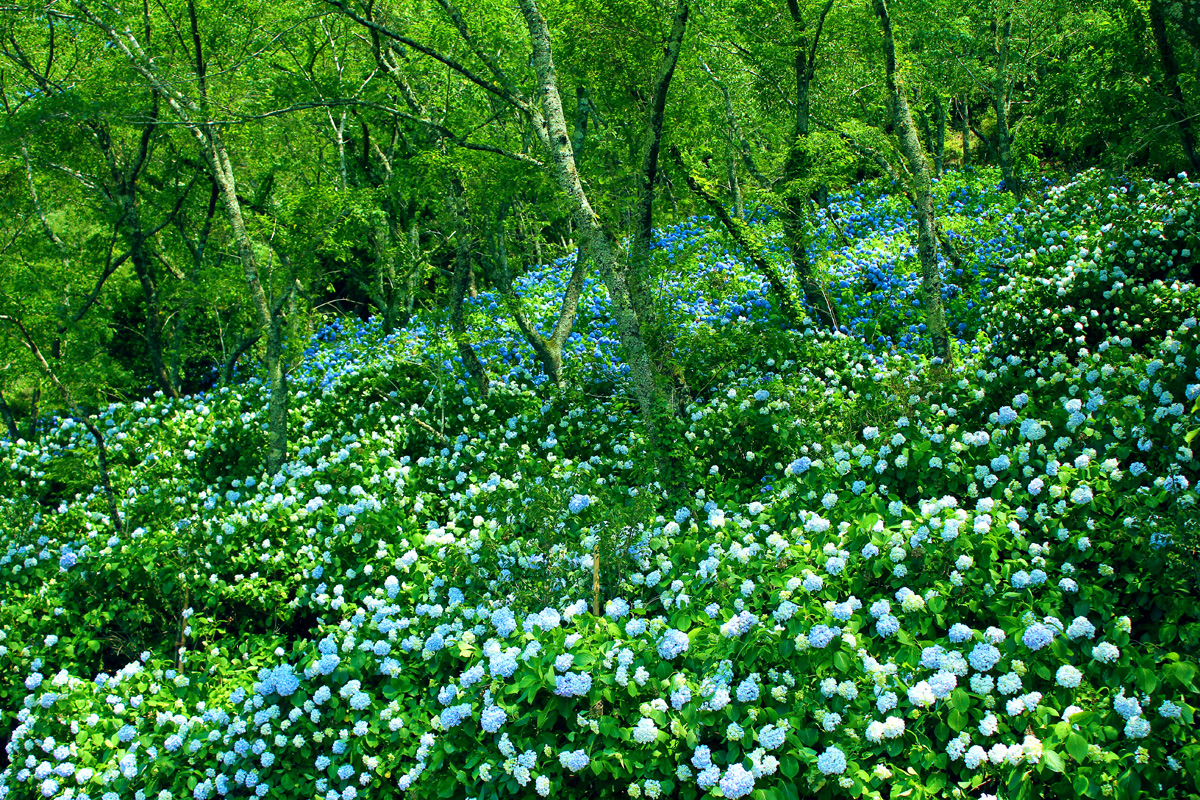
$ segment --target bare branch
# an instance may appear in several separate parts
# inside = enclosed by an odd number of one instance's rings
[[[507,87],[503,87],[479,75],[453,59],[411,38],[396,32],[385,26],[364,17],[339,0],[324,0],[330,5],[338,9],[345,15],[359,24],[392,40],[405,45],[443,64],[504,102],[525,113],[529,112],[529,106],[522,98],[513,95]]]

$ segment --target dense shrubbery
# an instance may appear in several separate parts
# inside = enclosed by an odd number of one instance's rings
[[[0,717],[9,740],[0,797],[126,798],[467,796],[895,796],[903,792],[1008,797],[1195,794],[1200,745],[1194,732],[1199,635],[1194,568],[1198,463],[1184,436],[1199,425],[1200,337],[1192,277],[1197,186],[1180,182],[1112,189],[1094,174],[1012,209],[983,181],[951,177],[941,183],[943,212],[969,263],[945,289],[961,344],[955,372],[931,372],[924,359],[906,211],[885,197],[846,197],[831,205],[851,243],[829,231],[819,250],[843,305],[846,334],[780,330],[762,282],[697,221],[663,233],[668,296],[683,321],[675,344],[697,395],[678,431],[690,485],[684,497],[648,483],[602,293],[590,286],[567,360],[575,388],[557,395],[537,388],[530,354],[484,293],[474,307],[485,360],[506,376],[485,401],[454,375],[454,355],[433,319],[382,340],[371,326],[338,325],[317,336],[295,383],[293,460],[279,476],[257,475],[266,394],[256,382],[175,402],[157,400],[102,410],[125,527],[117,531],[98,488],[87,431],[67,419],[33,443],[1,442]],[[534,302],[553,308],[559,278],[547,272],[518,287]]]

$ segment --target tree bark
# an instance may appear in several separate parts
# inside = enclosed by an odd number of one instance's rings
[[[5,398],[2,390],[0,390],[0,418],[2,418],[8,431],[10,441],[15,443],[20,437],[14,416]]]
[[[912,177],[913,201],[917,213],[918,229],[917,243],[922,272],[922,287],[927,329],[932,342],[935,361],[949,367],[952,359],[941,293],[942,281],[937,256],[936,225],[933,214],[932,192],[930,172],[902,86],[897,77],[895,49],[892,24],[886,0],[875,0],[875,8],[883,30],[887,88],[891,116],[899,142],[899,147],[907,163]]]
[[[455,228],[455,267],[452,279],[450,316],[451,326],[457,349],[467,371],[476,384],[481,396],[487,398],[489,386],[486,371],[483,364],[471,343],[466,328],[464,306],[470,285],[473,247],[472,236],[468,225],[462,182],[455,176],[450,179],[452,211]]]
[[[805,303],[816,312],[821,322],[832,330],[838,330],[837,311],[815,277],[808,251],[811,208],[808,188],[804,183],[811,171],[811,156],[808,139],[811,128],[810,93],[816,70],[816,55],[825,19],[833,4],[831,0],[822,7],[815,30],[810,38],[807,31],[807,23],[796,0],[788,0],[788,8],[798,35],[793,67],[796,82],[795,113],[792,132],[781,176],[784,212],[781,217],[794,271],[799,282]]]
[[[784,317],[790,324],[795,325],[800,316],[790,292],[776,266],[761,252],[760,248],[749,240],[746,223],[731,217],[721,202],[695,178],[685,164],[677,148],[672,148],[671,154],[684,177],[689,189],[706,204],[736,244],[766,278],[780,310]]]
[[[936,142],[934,150],[935,172],[938,177],[942,177],[944,170],[945,137],[946,127],[946,118],[945,109],[942,98],[939,93],[934,92],[933,98],[934,110],[936,117]]]
[[[969,101],[965,94],[961,99],[959,106],[962,125],[962,168],[966,170],[971,168],[970,119]]]
[[[1003,21],[996,24],[997,36],[997,56],[991,91],[997,122],[996,136],[997,140],[996,148],[1006,189],[1019,199],[1024,196],[1021,178],[1013,159],[1009,114],[1010,92],[1008,72],[1011,35],[1013,25],[1011,12],[1006,12]]]
[[[614,317],[636,397],[647,431],[647,437],[662,480],[669,486],[675,483],[674,449],[663,434],[663,425],[672,413],[657,383],[655,372],[632,302],[615,238],[601,222],[594,210],[579,177],[561,101],[548,26],[534,0],[518,0],[530,36],[542,110],[534,118],[534,131],[548,152],[552,176],[570,204],[572,218],[590,257],[608,288]]]
[[[669,388],[674,400],[686,393],[686,385],[681,371],[674,362],[671,342],[651,288],[649,269],[653,232],[653,200],[659,173],[659,164],[667,98],[677,64],[690,12],[690,0],[677,0],[671,28],[657,71],[640,145],[640,166],[635,206],[633,213],[633,227],[626,274],[632,305],[652,360],[653,371]],[[624,271],[619,263],[616,268]]]

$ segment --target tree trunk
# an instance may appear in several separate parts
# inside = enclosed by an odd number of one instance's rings
[[[671,443],[663,434],[663,425],[672,413],[657,383],[654,368],[631,301],[631,296],[617,250],[617,242],[595,213],[578,174],[561,102],[548,27],[534,0],[518,0],[533,47],[533,65],[537,75],[542,111],[535,120],[535,133],[547,149],[552,176],[570,204],[571,214],[586,250],[608,288],[622,349],[629,368],[635,396],[641,410],[652,454],[655,458],[661,480],[669,486],[675,483],[675,460]]]
[[[521,299],[515,295],[512,285],[503,224],[497,235],[489,235],[489,243],[496,271],[495,280],[500,289],[505,305],[525,339],[529,343],[542,366],[544,373],[554,386],[563,386],[563,347],[576,318],[579,300],[586,275],[586,257],[582,251],[577,251],[575,265],[568,283],[557,323],[550,337],[543,337],[526,315]]]
[[[668,93],[679,57],[690,11],[689,0],[677,0],[671,28],[658,68],[640,144],[640,166],[635,207],[632,214],[633,230],[628,257],[628,269],[617,263],[616,269],[623,272],[629,288],[632,309],[639,323],[652,363],[652,369],[669,387],[674,400],[686,393],[686,385],[681,371],[674,362],[671,339],[652,292],[649,270],[650,254],[653,238],[653,199],[659,173],[660,152]]]
[[[205,125],[201,130],[214,179],[218,185],[226,214],[235,242],[260,329],[266,331],[267,339],[264,356],[268,382],[269,401],[268,440],[266,470],[272,476],[279,472],[287,458],[287,393],[286,374],[283,367],[283,347],[282,308],[273,312],[259,278],[257,260],[242,215],[233,169],[222,139],[212,125]]]
[[[375,275],[375,304],[382,317],[382,332],[385,337],[393,331],[396,323],[395,315],[396,305],[394,298],[397,292],[395,262],[395,254],[392,246],[391,227],[388,220],[381,219],[376,221],[372,229],[372,242],[374,247],[376,264]]]
[[[116,496],[112,485],[105,437],[96,425],[88,417],[82,417],[83,424],[95,440],[97,449],[97,460],[99,475],[113,522],[114,528],[119,531],[124,531],[124,523],[116,500]]]
[[[1196,138],[1192,125],[1192,116],[1189,112],[1179,82],[1180,68],[1167,29],[1161,0],[1152,0],[1149,7],[1151,27],[1163,70],[1163,76],[1169,98],[1168,103],[1169,112],[1179,131],[1182,147],[1192,170],[1196,173],[1200,173],[1200,154],[1197,150]]]
[[[729,188],[733,205],[735,219],[744,221],[745,217],[744,202],[738,174],[736,154],[731,150],[728,161]]]
[[[265,355],[269,391],[268,412],[268,439],[267,468],[268,474],[274,475],[278,473],[287,459],[287,449],[288,427],[287,423],[288,403],[287,375],[284,359],[284,328],[285,316],[278,307],[272,315],[268,328]]]
[[[36,441],[37,437],[37,428],[40,410],[39,406],[42,393],[40,388],[35,388],[32,392],[31,396],[29,416],[27,423],[27,433],[25,437],[27,441]]]
[[[414,312],[417,288],[421,280],[423,260],[421,253],[420,234],[419,224],[414,213],[414,216],[408,234],[409,243],[407,260],[405,265],[403,301],[405,310],[405,323],[411,318]]]
[[[923,107],[918,106],[918,117],[920,125],[920,130],[923,135],[927,154],[931,157],[934,155],[934,138],[929,122],[928,115]],[[919,95],[916,102],[920,103]]]
[[[489,386],[486,371],[470,341],[466,327],[464,305],[470,286],[472,269],[472,246],[471,235],[466,219],[465,203],[461,181],[456,176],[451,178],[451,198],[455,229],[455,267],[452,279],[450,316],[451,326],[457,348],[465,368],[476,384],[481,396],[486,398]]]
[[[946,117],[944,104],[940,94],[935,92],[933,96],[934,109],[936,116],[936,142],[934,153],[936,176],[941,177],[944,171],[945,137],[946,129]]]
[[[132,201],[126,201],[128,233],[127,238],[131,261],[146,299],[146,313],[145,334],[147,349],[155,379],[162,391],[169,397],[178,398],[179,393],[167,369],[162,345],[163,319],[157,277],[146,248],[136,208],[132,206]]]
[[[14,443],[21,438],[16,423],[15,419],[4,395],[2,390],[0,390],[0,418],[2,418],[8,431],[10,441]]]
[[[258,342],[261,337],[261,333],[255,333],[252,335],[245,336],[236,349],[229,355],[221,366],[220,379],[220,387],[232,385],[234,373],[238,361],[246,352]]]
[[[1012,17],[1010,12],[1005,14],[1004,23],[997,23],[997,58],[991,91],[997,122],[996,136],[997,140],[997,152],[1005,185],[1005,189],[1020,199],[1023,195],[1021,179],[1013,159],[1012,148],[1012,137],[1009,125],[1009,107],[1010,91],[1008,83],[1008,67],[1012,25]]]
[[[930,172],[902,86],[897,80],[895,49],[891,20],[885,0],[875,0],[875,7],[883,29],[888,96],[892,119],[899,141],[899,147],[908,165],[913,185],[913,199],[918,221],[917,245],[922,271],[922,286],[927,328],[932,343],[935,362],[950,366],[952,357],[941,294],[942,282],[937,256],[937,246]]]
[[[793,64],[796,82],[795,113],[791,138],[781,176],[784,212],[781,219],[793,266],[805,303],[815,311],[820,322],[832,330],[838,329],[838,318],[831,300],[815,278],[808,252],[810,206],[809,187],[804,184],[811,170],[811,158],[808,139],[811,127],[810,91],[815,74],[815,54],[824,20],[833,2],[827,3],[821,13],[817,30],[811,38],[807,34],[805,21],[796,0],[788,0],[789,11],[799,34]]]
[[[959,105],[962,124],[962,168],[965,170],[970,169],[971,165],[970,114],[968,97],[964,95],[961,100]]]
[[[799,316],[790,292],[776,267],[747,236],[746,223],[731,217],[720,201],[699,182],[695,178],[685,164],[677,148],[672,148],[671,153],[684,177],[688,186],[709,208],[736,244],[766,278],[782,314],[790,324],[795,325]]]

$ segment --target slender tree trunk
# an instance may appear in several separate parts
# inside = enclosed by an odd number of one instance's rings
[[[584,246],[608,288],[614,317],[636,397],[641,410],[651,450],[656,459],[661,480],[669,486],[675,483],[675,462],[672,445],[663,434],[663,424],[673,413],[657,383],[655,372],[633,305],[615,239],[596,215],[580,180],[562,107],[548,26],[534,0],[518,0],[533,46],[533,65],[537,75],[541,109],[535,131],[547,149],[552,175],[570,205],[571,215]]]
[[[795,275],[800,282],[805,301],[813,309],[822,308],[816,295],[809,288],[813,282],[812,267],[808,253],[809,202],[807,188],[802,184],[809,171],[808,135],[810,131],[809,74],[806,48],[802,45],[797,48],[794,65],[797,83],[796,94],[796,110],[791,139],[781,177],[784,187],[782,222]],[[828,317],[822,321],[829,324]]]
[[[37,437],[37,426],[39,421],[40,407],[40,401],[42,393],[40,388],[36,388],[32,391],[31,396],[29,416],[27,422],[27,432],[25,437],[27,441],[36,441]]]
[[[808,186],[804,185],[811,172],[812,160],[809,144],[811,124],[810,92],[815,73],[815,55],[825,17],[832,5],[829,1],[821,11],[817,29],[811,37],[797,0],[788,0],[789,11],[799,34],[793,64],[796,83],[795,112],[791,137],[781,176],[784,212],[781,218],[794,270],[806,304],[815,311],[822,324],[835,331],[838,327],[837,310],[816,279],[808,252],[811,205]]]
[[[921,131],[927,154],[931,158],[934,154],[934,138],[927,113],[923,107],[918,106],[918,115]],[[918,95],[917,99],[918,105],[920,102],[920,98]]]
[[[220,381],[220,386],[224,387],[232,384],[236,365],[240,358],[261,339],[261,333],[256,332],[250,335],[245,336],[234,351],[229,355],[221,366]]]
[[[260,329],[266,332],[267,337],[264,358],[268,381],[268,440],[266,468],[268,474],[276,475],[287,459],[287,409],[288,405],[286,375],[283,363],[283,331],[282,308],[272,310],[260,280],[257,259],[242,215],[233,169],[222,139],[212,125],[205,125],[201,134],[226,212],[227,220],[232,232]]]
[[[656,375],[664,380],[673,396],[672,403],[687,392],[682,373],[673,360],[671,337],[660,314],[652,291],[649,270],[653,231],[653,200],[659,173],[660,153],[668,93],[679,57],[690,11],[690,0],[676,0],[672,26],[658,68],[640,144],[640,163],[636,201],[632,214],[633,232],[630,245],[627,271],[619,263],[615,268],[625,272],[633,310],[638,320]]]
[[[745,220],[745,212],[742,192],[738,174],[736,154],[731,150],[728,161],[729,188],[733,204],[734,216],[739,220]]]
[[[489,386],[486,371],[470,341],[466,328],[464,306],[469,289],[472,269],[472,237],[468,226],[462,185],[457,176],[451,179],[451,199],[455,228],[455,267],[452,279],[450,318],[457,349],[466,369],[476,384],[481,396],[486,398]]]
[[[908,165],[913,185],[913,198],[918,220],[917,246],[922,270],[922,287],[927,329],[933,345],[933,354],[943,365],[950,366],[952,356],[941,294],[942,282],[937,256],[936,225],[934,220],[930,171],[905,97],[904,88],[897,80],[894,37],[886,0],[875,0],[875,7],[883,30],[888,96],[892,119],[899,141],[899,147]]]
[[[1152,0],[1149,7],[1151,27],[1163,70],[1163,77],[1169,97],[1168,103],[1169,112],[1179,131],[1182,147],[1192,170],[1200,175],[1200,154],[1197,150],[1196,136],[1192,124],[1192,117],[1189,113],[1179,81],[1180,70],[1173,46],[1168,34],[1161,0]]]
[[[288,396],[287,375],[284,356],[284,329],[285,317],[281,309],[273,313],[268,328],[265,355],[269,391],[268,412],[268,449],[267,458],[269,474],[277,474],[287,459],[287,431]]]
[[[397,231],[394,216],[389,208],[375,220],[370,229],[369,237],[374,257],[374,269],[372,279],[368,288],[371,302],[382,321],[382,332],[385,336],[391,333],[397,326],[404,301],[404,289],[396,268],[396,249],[394,245]]]
[[[169,397],[178,398],[179,393],[167,369],[163,353],[163,318],[157,277],[146,248],[135,199],[125,198],[127,240],[132,264],[146,300],[146,310],[145,337],[153,374],[161,390]]]
[[[959,105],[962,124],[962,168],[967,171],[971,166],[970,112],[968,99],[965,94],[961,100]]]
[[[934,149],[935,171],[937,176],[942,177],[944,170],[945,136],[946,130],[946,117],[944,104],[941,96],[936,91],[933,96],[934,111],[936,116],[936,144]]]
[[[421,253],[420,234],[419,224],[415,214],[408,232],[408,254],[405,266],[403,300],[405,311],[404,318],[406,323],[414,313],[417,288],[421,279],[423,262]]]
[[[124,531],[124,523],[116,499],[116,495],[112,485],[105,437],[99,429],[86,415],[82,420],[84,425],[96,442],[98,470],[103,488],[114,526],[119,531]]]
[[[12,412],[5,398],[2,390],[0,390],[0,418],[2,418],[8,431],[10,441],[15,442],[21,438]]]
[[[777,268],[748,237],[746,223],[731,217],[720,201],[699,182],[695,178],[685,164],[677,148],[672,148],[671,154],[684,177],[689,189],[706,204],[736,244],[766,278],[782,314],[793,325],[797,322],[799,315],[790,292]]]
[[[1006,190],[1020,198],[1024,195],[1020,176],[1013,159],[1009,114],[1010,93],[1008,71],[1012,24],[1011,12],[1005,14],[1003,22],[997,24],[997,59],[993,77],[992,94],[994,108],[997,120],[997,151]]]

